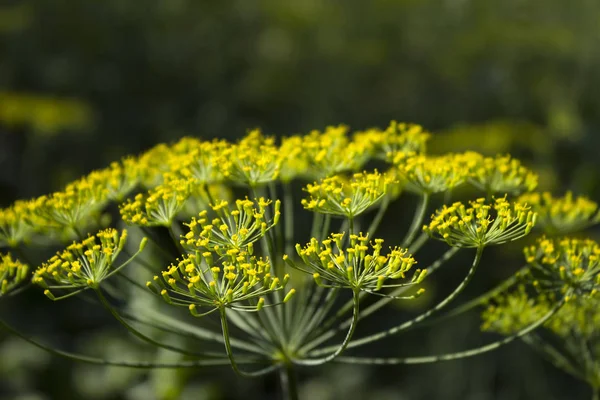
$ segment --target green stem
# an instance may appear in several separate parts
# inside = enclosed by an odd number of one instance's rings
[[[167,226],[169,234],[174,243],[174,244],[181,255],[186,254],[186,253],[184,249],[181,244],[179,236],[175,233],[173,226],[176,222],[172,222],[168,227]]]
[[[158,342],[135,329],[122,317],[119,314],[110,304],[106,298],[102,293],[101,289],[97,288],[95,290],[100,301],[104,308],[112,314],[114,318],[132,334],[142,340],[150,344],[181,354],[199,357],[212,356],[222,357],[221,355],[198,353],[192,352],[173,346]]]
[[[557,305],[544,316],[534,323],[510,336],[496,342],[477,348],[464,351],[433,356],[400,358],[373,358],[351,357],[340,357],[336,360],[339,362],[355,364],[384,365],[415,364],[433,363],[442,361],[446,361],[467,358],[482,354],[495,350],[507,344],[528,334],[536,329],[554,316],[559,309],[564,305],[564,298]]]
[[[226,359],[208,359],[185,362],[173,363],[157,363],[142,361],[113,361],[65,351],[53,348],[38,342],[21,333],[0,319],[0,327],[29,343],[41,349],[57,356],[80,362],[99,365],[144,369],[190,368],[209,366],[227,365],[230,362]],[[256,363],[256,361],[248,360],[241,360],[246,364]]]
[[[359,316],[359,306],[360,302],[359,295],[360,291],[357,289],[353,289],[353,319],[348,331],[344,340],[337,348],[334,352],[330,354],[325,357],[316,359],[296,359],[292,361],[296,364],[307,366],[315,366],[319,365],[324,364],[333,360],[341,354],[348,346],[356,328],[358,322]]]
[[[284,400],[298,400],[298,396],[297,379],[295,370],[293,364],[287,363],[282,367],[280,369],[280,379],[282,392]]]
[[[382,339],[413,327],[417,324],[428,318],[435,313],[442,309],[457,297],[471,281],[479,265],[483,251],[483,247],[478,247],[476,253],[474,260],[471,267],[463,281],[456,287],[454,291],[434,307],[414,318],[390,329],[350,342],[347,348],[352,348],[364,345]],[[330,346],[322,349],[311,352],[311,355],[317,355],[327,353],[333,350]]]
[[[382,203],[369,227],[368,232],[368,237],[373,237],[381,222],[383,217],[387,210],[390,203],[390,197],[386,195],[382,201]]]
[[[349,217],[348,220],[349,232],[348,239],[349,237],[349,236],[355,233],[354,230],[354,217]]]
[[[324,222],[321,231],[320,235],[318,238],[319,242],[327,238],[329,231],[331,219],[331,215],[327,214],[324,219]]]
[[[544,342],[533,333],[523,337],[522,340],[533,348],[552,363],[556,367],[570,374],[579,379],[585,381],[586,379],[585,375],[581,374],[565,356],[558,350],[549,344]]]
[[[240,370],[238,366],[239,362],[235,360],[230,342],[229,328],[228,325],[225,307],[220,307],[219,310],[221,322],[223,337],[227,355],[228,355],[229,361],[230,364],[235,373],[243,377],[259,377],[267,374],[277,369],[279,365],[274,364],[260,370],[249,372],[244,371]]]
[[[291,255],[293,253],[294,243],[294,210],[293,195],[290,183],[285,183],[283,186],[283,196],[284,218],[284,224],[285,228],[284,232],[285,242],[285,254]]]
[[[404,239],[403,239],[401,247],[405,248],[411,245],[420,227],[422,226],[425,215],[429,201],[429,193],[424,193],[422,197],[414,217],[411,225]]]

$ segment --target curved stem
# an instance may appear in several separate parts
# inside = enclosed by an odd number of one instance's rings
[[[267,374],[277,369],[279,365],[274,364],[260,370],[249,372],[244,371],[240,370],[238,366],[239,362],[235,360],[230,342],[229,328],[226,315],[226,311],[225,307],[220,307],[219,310],[222,328],[223,337],[227,355],[231,366],[235,373],[243,377],[259,377]]]
[[[54,355],[80,362],[99,365],[123,367],[131,368],[144,369],[189,368],[193,368],[207,366],[227,365],[229,361],[225,359],[208,359],[185,362],[173,363],[157,363],[142,361],[119,361],[107,360],[90,356],[59,350],[48,346],[38,342],[21,333],[0,319],[0,327],[29,343]],[[256,360],[242,360],[243,363],[249,364],[256,363]]]
[[[399,358],[372,358],[350,357],[339,357],[337,361],[346,363],[359,364],[382,365],[416,364],[433,363],[441,361],[447,361],[471,357],[489,352],[494,350],[526,335],[542,325],[557,313],[556,312],[564,305],[564,298],[557,305],[544,316],[536,322],[508,337],[481,347],[464,351],[434,356]]]
[[[458,296],[470,282],[474,275],[480,262],[483,251],[483,247],[478,247],[471,267],[463,281],[456,287],[454,291],[434,307],[411,320],[405,322],[397,326],[381,332],[350,342],[348,348],[358,347],[372,342],[380,340],[404,330],[411,328],[429,317],[446,306]],[[311,355],[325,354],[333,350],[330,346],[326,348],[317,350],[311,352]]]
[[[135,329],[122,317],[119,314],[110,304],[99,288],[95,290],[101,303],[113,316],[121,324],[132,334],[142,340],[155,346],[163,348],[178,353],[198,357],[203,357],[207,356],[216,357],[221,357],[224,355],[191,352],[177,347],[158,342]]]
[[[359,306],[360,302],[359,295],[360,291],[357,289],[353,289],[353,319],[345,338],[343,342],[337,348],[334,352],[325,357],[317,359],[294,359],[293,361],[295,364],[307,366],[314,366],[323,364],[331,361],[340,355],[348,346],[356,328],[358,322],[359,316]]]
[[[290,183],[283,183],[283,197],[284,219],[284,232],[285,250],[285,254],[289,255],[293,253],[294,241],[294,212],[293,195]]]
[[[413,219],[413,221],[404,239],[403,239],[401,247],[404,248],[408,247],[413,241],[417,233],[423,222],[429,201],[429,193],[424,193],[422,197],[416,213]]]

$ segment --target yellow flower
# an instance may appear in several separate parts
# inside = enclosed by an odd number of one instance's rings
[[[469,152],[462,155],[466,162],[475,163],[470,169],[469,182],[482,191],[489,194],[510,194],[517,195],[524,192],[528,192],[533,190],[537,187],[538,179],[537,175],[522,165],[520,161],[511,157],[510,155],[491,157],[484,157],[473,152]]]
[[[231,145],[224,140],[202,141],[195,138],[185,137],[175,144],[171,150],[171,155],[166,162],[169,166],[169,170],[176,175],[185,178],[191,178],[195,179],[197,183],[204,185],[218,183],[224,180],[223,170],[220,161],[222,154],[230,149]]]
[[[51,290],[63,290],[97,288],[102,281],[110,277],[125,264],[117,268],[112,268],[127,240],[127,230],[120,231],[111,228],[98,232],[95,236],[91,236],[80,242],[75,242],[51,258],[34,272],[32,282],[41,286],[46,289],[44,294],[53,300],[57,300]],[[140,252],[144,247],[147,240],[143,239],[140,244]]]
[[[20,286],[25,281],[28,276],[29,266],[20,262],[20,261],[12,258],[10,254],[0,254],[0,297],[4,296]]]
[[[184,206],[192,192],[194,179],[179,179],[171,177],[166,177],[164,183],[156,187],[145,194],[137,194],[134,199],[129,199],[120,206],[120,212],[123,219],[127,224],[142,226],[170,226],[173,220]]]
[[[574,197],[572,193],[568,192],[562,197],[553,197],[549,192],[543,193],[530,193],[522,195],[517,201],[524,202],[531,205],[532,209],[538,214],[538,222],[540,227],[547,233],[553,235],[570,233],[584,229],[596,223],[600,222],[600,213],[598,208],[598,204],[583,196]]]
[[[0,209],[0,247],[8,246],[9,247],[15,247],[21,243],[29,240],[34,232],[34,227],[32,224],[34,217],[32,214],[31,203],[24,201],[17,201],[12,205],[5,209]]]
[[[107,168],[90,173],[87,178],[94,186],[106,188],[108,199],[120,202],[139,184],[142,173],[138,161],[131,157],[127,157],[118,162],[114,162]]]
[[[401,155],[424,153],[426,149],[426,143],[432,134],[423,130],[421,126],[416,124],[402,123],[391,121],[387,129],[383,131],[379,129],[370,129],[363,132],[357,132],[354,136],[354,141],[358,143],[362,143],[370,152],[374,157],[382,160],[391,161]]]
[[[422,229],[432,237],[442,240],[454,247],[477,247],[500,244],[518,239],[528,234],[535,224],[536,214],[530,210],[528,206],[520,203],[510,203],[504,198],[497,199],[491,204],[486,204],[485,199],[481,198],[466,205],[460,202],[456,202],[450,206],[445,205],[432,216],[431,223]]]
[[[382,199],[388,189],[394,182],[389,176],[383,175],[376,171],[369,173],[365,172],[359,173],[355,173],[349,180],[339,175],[323,179],[312,184],[308,184],[305,189],[310,195],[308,199],[303,199],[301,202],[305,209],[319,213],[330,214],[337,216],[352,218],[362,213]]]
[[[181,244],[186,248],[197,251],[213,251],[222,256],[232,249],[237,251],[244,250],[262,237],[280,221],[280,200],[275,201],[272,216],[268,217],[269,211],[272,201],[261,198],[252,201],[246,198],[245,200],[237,199],[234,207],[230,207],[227,201],[222,200],[210,206],[218,217],[210,221],[206,210],[202,211],[197,218],[193,218],[191,222],[186,224],[189,228],[188,232],[182,236]]]
[[[279,150],[281,161],[281,165],[279,178],[282,182],[287,183],[298,177],[306,176],[308,174],[309,164],[307,157],[305,157],[303,150],[303,138],[300,136],[292,136],[290,137],[284,137]]]
[[[296,250],[303,262],[302,264],[295,264],[287,254],[284,259],[291,267],[312,275],[316,282],[321,285],[374,292],[387,287],[409,286],[420,283],[425,276],[425,272],[418,270],[414,273],[410,281],[399,284],[388,284],[388,280],[406,279],[409,271],[416,262],[406,249],[401,249],[397,247],[390,248],[387,254],[382,253],[382,239],[376,239],[369,244],[368,234],[350,235],[350,242],[348,246],[344,246],[344,234],[333,234],[327,239],[320,242],[314,238],[303,247],[297,243]]]
[[[525,248],[524,252],[527,263],[533,267],[530,269],[532,277],[540,288],[565,292],[569,289],[577,296],[595,295],[600,287],[600,247],[595,241],[588,239],[577,239],[567,238],[554,239],[542,238],[538,240],[537,244]]]
[[[460,157],[454,154],[450,154],[442,156],[433,156],[417,155],[407,156],[403,153],[398,153],[394,160],[398,173],[403,179],[407,190],[421,194],[429,194],[447,191],[463,183],[468,176],[468,169],[461,161]]]
[[[246,310],[260,310],[265,304],[264,296],[270,293],[283,290],[289,279],[288,275],[284,276],[282,280],[271,275],[271,265],[269,260],[255,257],[244,251],[220,260],[214,265],[211,252],[186,255],[183,259],[172,265],[159,276],[155,276],[153,281],[147,283],[147,287],[155,293],[161,295],[168,303],[187,306],[193,316],[202,316],[222,307]],[[288,301],[294,293],[293,288],[286,297]]]

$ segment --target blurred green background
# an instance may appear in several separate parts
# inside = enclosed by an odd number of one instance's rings
[[[257,125],[270,135],[288,135],[343,122],[355,129],[387,125],[391,119],[419,123],[435,133],[429,149],[433,152],[472,149],[488,154],[511,152],[541,174],[541,187],[559,193],[569,189],[600,200],[600,7],[598,0],[220,0],[5,0],[0,3],[0,205],[59,189],[64,183],[120,157],[186,135],[235,139]],[[332,365],[302,374],[305,399],[577,399],[589,396],[586,388],[544,362],[519,342],[501,351],[472,359],[427,366],[366,368]],[[0,399],[129,399],[175,398],[196,399],[277,399],[277,379],[254,381],[236,379],[228,369],[145,373],[79,366],[47,356],[11,337],[0,342]],[[101,324],[113,324],[102,312],[89,312],[83,303],[74,301],[58,311],[37,292],[18,303],[2,302],[0,311],[20,320],[23,329],[65,346],[97,340],[96,347],[110,341],[116,355],[125,336],[118,330],[93,335]],[[474,314],[445,325],[419,330],[369,348],[372,355],[424,355],[467,348],[494,339],[478,333],[478,315]],[[481,292],[519,267],[520,256],[518,247],[488,252],[488,266],[464,297]],[[469,253],[433,279],[430,287],[460,281]],[[415,199],[408,197],[384,231],[389,235],[412,215]],[[406,310],[390,310],[364,327],[367,332],[411,314]],[[120,340],[111,341],[104,336],[115,334]]]

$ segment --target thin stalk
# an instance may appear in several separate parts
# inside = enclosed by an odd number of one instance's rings
[[[349,239],[349,236],[355,233],[354,230],[354,217],[349,217],[348,220],[349,233],[348,237]]]
[[[336,361],[338,362],[356,364],[383,365],[416,364],[434,363],[442,361],[446,361],[467,358],[482,354],[495,350],[507,344],[528,334],[536,329],[554,316],[559,309],[564,305],[564,298],[557,305],[544,316],[534,323],[510,336],[500,340],[481,347],[464,351],[433,356],[398,358],[373,358],[351,357],[339,357]]]
[[[284,222],[285,254],[291,255],[293,253],[294,243],[294,211],[293,194],[290,183],[285,183],[283,186],[283,198],[284,218]]]
[[[180,253],[182,255],[186,253],[184,249],[181,244],[180,239],[176,233],[175,232],[173,226],[176,222],[172,222],[168,227],[168,230],[169,234],[175,245],[177,249]]]
[[[98,365],[124,367],[138,369],[157,369],[180,368],[194,368],[208,366],[226,365],[230,362],[226,359],[207,359],[175,363],[158,363],[142,361],[115,361],[59,350],[43,344],[21,333],[0,319],[0,327],[38,348],[58,356],[80,362]],[[240,360],[240,363],[249,364],[256,363],[256,360]]]
[[[259,377],[267,374],[277,369],[279,365],[274,364],[260,370],[249,372],[244,371],[240,370],[238,366],[239,362],[235,358],[233,354],[232,349],[230,342],[229,329],[227,320],[226,311],[225,307],[220,307],[219,310],[222,328],[223,337],[227,355],[228,355],[229,361],[230,364],[235,373],[243,377]]]
[[[357,289],[353,289],[353,319],[349,329],[344,340],[337,348],[334,352],[330,354],[325,357],[316,359],[295,359],[292,361],[296,364],[306,366],[315,366],[324,364],[333,360],[341,354],[348,346],[356,328],[358,322],[359,316],[359,295],[360,291]]]
[[[429,240],[429,235],[425,233],[420,234],[409,247],[409,253],[414,254],[419,251],[424,244]]]
[[[126,322],[124,318],[120,316],[116,309],[112,307],[100,289],[95,289],[97,295],[101,303],[107,311],[109,311],[118,322],[122,325],[132,334],[142,340],[146,342],[155,346],[159,347],[181,354],[193,356],[198,357],[204,357],[208,354],[192,352],[173,346],[166,344],[161,343],[145,335]]]
[[[567,358],[558,350],[549,344],[544,342],[533,333],[523,337],[522,340],[533,348],[552,363],[556,367],[582,380],[586,380],[585,376],[579,372]]]
[[[284,400],[299,400],[298,393],[296,372],[292,363],[285,363],[280,369],[279,371],[281,386],[283,397]]]
[[[326,239],[329,232],[330,225],[331,219],[331,215],[327,214],[324,219],[323,225],[321,230],[320,235],[317,239],[320,241]]]
[[[442,309],[457,297],[471,281],[480,263],[483,251],[483,247],[478,247],[471,267],[463,281],[456,287],[454,291],[434,307],[414,318],[390,329],[350,342],[348,348],[358,347],[372,342],[380,340],[397,333],[408,329],[428,318],[435,313]],[[311,352],[311,355],[318,355],[327,353],[332,351],[332,347],[329,347]]]
[[[368,229],[368,233],[369,237],[373,237],[381,222],[383,217],[387,210],[390,203],[390,196],[385,196],[375,216]]]
[[[426,212],[429,201],[430,196],[428,193],[424,193],[422,196],[416,212],[411,225],[404,239],[403,239],[401,247],[405,248],[409,246],[413,241],[419,229],[422,225]]]

